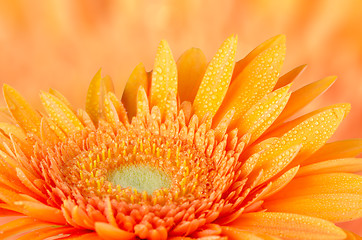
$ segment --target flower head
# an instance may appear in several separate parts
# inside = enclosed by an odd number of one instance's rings
[[[49,237],[67,239],[184,239],[202,238],[214,239],[358,239],[356,235],[338,228],[334,223],[362,217],[362,177],[352,173],[362,169],[362,161],[354,157],[362,151],[362,140],[350,140],[326,143],[349,111],[349,104],[333,105],[288,121],[290,117],[331,85],[336,78],[328,77],[290,93],[291,83],[305,67],[299,67],[279,78],[285,54],[285,37],[281,35],[266,41],[243,59],[235,63],[236,37],[232,36],[224,42],[212,60],[208,64],[201,50],[191,49],[185,52],[176,63],[166,41],[160,43],[152,72],[147,73],[142,65],[138,65],[132,73],[120,101],[115,94],[109,76],[101,77],[100,70],[91,82],[88,92],[85,110],[74,110],[66,98],[55,90],[40,93],[45,113],[36,112],[17,91],[7,85],[3,87],[7,108],[2,112],[4,120],[0,125],[0,201],[1,215],[21,215],[22,217],[0,226],[0,236],[4,238],[21,234],[18,239],[45,239]]]

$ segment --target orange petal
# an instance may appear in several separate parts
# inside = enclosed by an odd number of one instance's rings
[[[208,111],[213,117],[219,108],[224,99],[226,93],[228,89],[232,74],[234,65],[234,62],[237,44],[237,37],[231,36],[224,42],[208,66],[197,93],[193,104],[195,112],[201,120]],[[225,111],[223,115],[225,115],[227,111]]]
[[[135,234],[133,233],[127,232],[118,228],[115,227],[110,224],[101,222],[96,222],[95,225],[95,229],[97,233],[102,239],[109,240],[115,240],[122,239],[126,240],[135,239]]]
[[[47,196],[42,193],[33,183],[33,181],[36,179],[33,179],[33,176],[30,176],[23,172],[20,168],[16,168],[17,177],[19,178],[19,179],[23,184],[25,186],[32,192],[37,196],[37,198],[43,199],[47,199]]]
[[[44,222],[40,221],[37,219],[26,217],[22,217],[15,220],[9,222],[0,226],[0,239],[4,239],[8,237],[14,236],[18,234],[32,230],[33,230],[48,226],[52,226],[51,224]]]
[[[346,158],[350,158],[355,157],[361,153],[362,153],[362,139],[350,139],[346,140],[338,141],[335,142],[327,143],[305,160],[302,164],[303,165],[314,163],[327,160],[333,159]]]
[[[19,139],[23,141],[27,140],[26,139],[26,136],[22,129],[12,124],[4,122],[0,122],[0,130],[2,130],[6,135],[10,136],[11,133]]]
[[[39,132],[41,116],[35,111],[17,91],[8,85],[4,84],[3,89],[3,93],[8,107],[13,117],[20,126],[22,128],[27,132],[31,132],[37,134],[39,137],[40,133]]]
[[[272,91],[277,80],[285,57],[285,36],[279,35],[263,44],[266,45],[258,50],[256,49],[245,58],[246,65],[245,67],[231,84],[228,90],[222,105],[216,116],[216,123],[229,110],[234,108],[236,111],[233,121],[237,120],[239,118],[258,101],[267,94]]]
[[[280,77],[274,87],[273,91],[274,91],[289,84],[295,80],[305,69],[307,65],[302,65],[298,67],[297,67]]]
[[[341,194],[319,194],[308,196],[303,196],[290,198],[280,199],[273,201],[265,201],[263,207],[271,211],[294,213],[316,217],[325,219],[334,222],[342,222],[354,220],[362,217],[362,195],[354,194],[350,194],[345,193]]]
[[[160,44],[157,52],[153,70],[152,77],[150,92],[150,100],[151,106],[157,105],[160,109],[162,114],[165,109],[166,101],[169,93],[176,94],[177,92],[177,69],[176,64],[172,55],[172,53],[167,42],[163,40]]]
[[[308,175],[325,173],[342,172],[348,172],[352,173],[362,171],[362,159],[360,158],[346,158],[342,159],[336,159],[324,161],[308,165],[306,165],[300,168],[297,175],[299,177]]]
[[[102,240],[98,235],[97,233],[85,233],[81,234],[71,234],[73,235],[66,238],[64,239],[69,240]]]
[[[136,111],[137,111],[136,107],[137,101],[135,92],[136,93],[137,93],[140,86],[144,87],[146,94],[149,90],[148,81],[148,76],[143,64],[141,63],[137,65],[131,74],[126,84],[122,97],[122,101],[124,105],[127,110],[128,118],[130,119],[134,116],[136,115]]]
[[[206,70],[207,65],[207,61],[205,55],[200,49],[196,48],[191,48],[181,55],[177,62],[178,76],[178,92],[181,102],[186,101],[193,102],[200,85],[202,79]]]
[[[275,127],[290,117],[301,109],[313,100],[327,89],[333,84],[337,77],[331,76],[333,77],[327,77],[318,81],[312,83],[301,88],[297,90],[292,93],[288,102],[283,111],[280,115],[276,121],[274,125]]]
[[[323,174],[306,176],[293,179],[287,186],[277,193],[273,195],[263,203],[268,210],[275,211],[279,211],[296,213],[323,218],[335,222],[352,220],[362,216],[362,177],[354,174],[342,173],[334,173],[330,174]]]
[[[66,224],[66,222],[63,216],[62,211],[56,208],[45,205],[45,204],[27,201],[17,201],[13,203],[19,210],[19,212],[21,212],[26,215],[34,218],[48,222],[50,222],[60,224]]]
[[[86,111],[89,115],[96,126],[98,125],[98,120],[99,122],[100,117],[102,117],[102,108],[104,97],[105,94],[110,91],[113,91],[113,84],[111,79],[107,76],[103,78],[101,76],[101,70],[99,70],[95,75],[92,80],[89,86],[87,94],[86,105]]]
[[[49,93],[45,92],[41,93],[41,99],[46,111],[54,122],[60,128],[68,135],[80,130],[84,128],[82,124],[78,118],[73,112],[73,111],[68,108],[66,104],[65,104],[60,100],[56,97]]]
[[[6,107],[0,107],[0,120],[1,122],[5,122],[13,124],[15,123],[8,108]]]
[[[57,135],[54,130],[53,131],[55,125],[53,125],[53,130],[52,128],[49,122],[49,121],[46,120],[46,118],[42,118],[41,123],[40,130],[41,128],[41,136],[42,142],[50,146],[53,145],[55,145],[60,139]],[[59,129],[58,129],[62,134],[65,137],[64,133]]]
[[[242,215],[242,216],[230,225],[233,227],[279,237],[284,239],[297,240],[340,240],[345,239],[346,235],[343,230],[339,228],[330,222],[322,219],[306,216],[288,213],[266,212],[259,212],[257,213],[250,213]]]
[[[76,232],[78,230],[72,227],[59,227],[49,226],[51,227],[47,227],[40,229],[35,230],[28,233],[16,239],[19,240],[30,240],[28,239],[35,240],[41,240],[48,239],[52,237],[56,237],[56,239],[62,239],[67,236],[72,232]]]
[[[350,232],[346,230],[344,230],[347,235],[347,238],[344,240],[362,240],[362,237],[361,237],[354,233]]]
[[[265,197],[267,197],[277,192],[285,187],[296,175],[299,169],[299,166],[297,166],[287,171],[279,177],[276,180],[272,181],[272,185],[268,193]]]
[[[222,234],[223,236],[227,236],[229,240],[276,240],[280,239],[280,238],[261,233],[253,232],[239,229],[234,227],[226,226],[222,226]]]

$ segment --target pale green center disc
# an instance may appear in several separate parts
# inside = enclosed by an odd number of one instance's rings
[[[163,188],[170,188],[171,184],[171,179],[166,173],[161,170],[145,165],[132,165],[130,166],[123,167],[109,174],[108,179],[111,183],[115,185],[119,185],[123,188],[130,188],[135,189],[139,192],[145,191],[150,195],[156,190]]]

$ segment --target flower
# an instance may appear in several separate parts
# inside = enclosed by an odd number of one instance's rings
[[[333,223],[356,219],[362,216],[362,177],[352,173],[362,170],[362,160],[354,157],[362,151],[362,139],[355,139],[326,143],[350,109],[349,104],[338,104],[323,108],[291,120],[287,120],[332,84],[336,78],[328,77],[290,93],[291,83],[305,67],[300,66],[279,78],[285,54],[285,36],[279,35],[263,43],[241,60],[235,63],[237,37],[231,36],[224,42],[209,64],[200,49],[191,49],[185,52],[176,63],[166,41],[160,41],[153,72],[146,72],[142,64],[138,65],[130,76],[120,101],[114,93],[112,81],[108,76],[102,78],[100,70],[90,83],[85,109],[74,110],[66,98],[57,91],[42,92],[40,97],[46,113],[35,111],[16,90],[7,85],[3,87],[7,109],[2,112],[0,155],[0,185],[1,215],[20,215],[21,217],[0,226],[0,236],[4,238],[21,234],[18,239],[44,239],[48,237],[67,239],[194,239],[361,239],[356,235],[337,227]]]

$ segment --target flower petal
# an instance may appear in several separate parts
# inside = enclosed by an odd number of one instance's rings
[[[260,212],[256,213],[249,213],[243,215],[229,226],[233,227],[279,237],[284,239],[303,240],[340,240],[345,239],[346,235],[343,230],[339,228],[330,222],[322,219],[306,216],[295,214],[271,212]]]
[[[46,111],[59,128],[60,128],[68,135],[75,132],[80,130],[84,128],[81,122],[78,118],[73,112],[73,111],[68,108],[66,104],[65,104],[60,100],[56,97],[49,93],[44,92],[42,93],[41,94],[41,99]]]
[[[68,101],[66,97],[56,90],[51,88],[50,90],[49,88],[49,93],[53,95],[63,102],[69,109],[73,110],[71,105],[69,101]]]
[[[246,230],[242,230],[238,228],[234,227],[226,226],[222,226],[222,234],[223,236],[227,236],[229,240],[276,240],[280,239],[280,238],[261,233],[248,231]]]
[[[304,161],[303,161],[302,165],[305,165],[319,162],[332,159],[347,158],[351,158],[355,157],[361,153],[362,153],[362,139],[349,139],[347,140],[337,141],[335,142],[327,143],[309,157]]]
[[[165,109],[166,101],[169,93],[176,94],[177,92],[177,69],[176,64],[171,51],[167,42],[163,40],[160,43],[157,52],[155,61],[152,75],[152,79],[150,89],[150,100],[151,106],[157,105],[160,109],[162,114]]]
[[[3,93],[9,110],[10,110],[11,114],[16,121],[26,132],[30,132],[34,133],[39,136],[40,135],[39,131],[41,118],[39,114],[35,111],[17,91],[8,85],[4,84],[3,89]]]
[[[312,83],[301,88],[297,90],[292,93],[288,102],[283,111],[275,122],[274,127],[271,127],[272,130],[274,128],[297,112],[313,100],[332,85],[337,78],[333,76],[331,77],[327,77],[318,81]]]
[[[86,111],[89,115],[96,126],[98,125],[98,121],[102,116],[102,108],[104,97],[105,94],[110,91],[113,91],[113,84],[111,79],[107,76],[103,78],[101,76],[101,68],[95,75],[92,80],[89,86],[87,94],[86,103]]]
[[[112,104],[114,108],[115,109],[118,116],[118,118],[123,124],[127,124],[129,123],[128,121],[127,114],[126,110],[124,106],[119,100],[113,92],[108,92],[107,96]]]
[[[28,217],[22,217],[1,225],[0,228],[0,237],[1,239],[5,239],[8,237],[14,236],[21,233],[29,231],[38,229],[43,227],[52,226],[52,224],[40,221],[37,219],[32,218]]]
[[[315,174],[328,173],[344,172],[346,173],[348,172],[353,173],[357,172],[362,171],[362,159],[360,158],[347,158],[343,159],[336,159],[324,161],[308,165],[302,166],[298,172],[297,177],[298,177]]]
[[[267,197],[277,192],[285,187],[296,175],[299,169],[299,166],[297,166],[287,171],[279,177],[276,180],[272,181],[272,185],[269,191],[265,197]]]
[[[347,221],[362,217],[362,177],[354,174],[342,173],[333,173],[329,174],[323,174],[306,176],[294,179],[287,186],[277,193],[273,195],[264,202],[264,207],[271,211],[277,211],[295,213],[318,217],[329,220],[334,222]]]
[[[122,102],[127,110],[128,118],[130,119],[134,116],[136,115],[137,109],[137,101],[135,92],[136,93],[137,93],[140,86],[144,88],[146,93],[148,92],[149,88],[148,75],[142,63],[139,63],[132,72],[126,84],[122,97]]]
[[[207,64],[207,60],[204,54],[200,49],[196,48],[191,48],[181,55],[177,62],[178,76],[178,92],[181,102],[186,101],[193,102],[198,90],[203,77],[206,70]]]
[[[252,134],[250,141],[252,143],[259,137],[263,134],[279,115],[287,103],[289,98],[288,90],[290,89],[290,85],[286,86],[268,94],[257,103],[248,110],[238,121],[237,126],[238,130],[238,134],[241,136],[247,133]]]
[[[77,231],[77,229],[70,227],[62,227],[48,226],[50,227],[46,227],[32,231],[16,239],[19,240],[30,240],[28,239],[35,240],[41,240],[48,239],[51,237],[56,237],[56,239],[63,239],[63,237],[67,236],[71,233]]]
[[[287,123],[277,129],[263,138],[276,137],[280,137],[278,143],[276,143],[271,147],[265,151],[264,155],[270,157],[270,154],[279,152],[279,149],[283,149],[298,144],[303,144],[300,152],[294,160],[291,168],[297,165],[325,144],[326,141],[330,138],[346,115],[350,108],[349,104],[340,104],[318,110]]]
[[[260,171],[263,170],[263,174],[260,180],[259,184],[266,182],[268,180],[273,177],[285,168],[297,155],[302,147],[302,145],[295,145],[288,149],[286,149],[278,155],[277,156],[271,155],[267,155],[262,152],[256,165],[254,168],[250,178],[253,179],[257,176]]]
[[[298,67],[297,67],[280,77],[274,87],[273,91],[274,91],[289,84],[295,80],[305,69],[307,65],[302,65]]]
[[[14,202],[14,206],[16,206],[19,211],[28,216],[41,220],[48,222],[50,222],[60,224],[66,224],[66,222],[63,216],[62,211],[56,208],[46,205],[42,203],[39,203],[27,201],[18,201]]]
[[[95,229],[97,233],[102,239],[109,240],[115,240],[122,239],[126,240],[135,239],[135,234],[128,232],[125,231],[115,227],[110,224],[102,222],[96,222],[95,225]]]
[[[354,233],[350,232],[346,230],[344,230],[347,235],[347,238],[344,240],[362,240],[362,237],[361,237]]]
[[[239,118],[259,100],[272,91],[277,80],[285,57],[285,36],[279,35],[268,41],[268,44],[259,50],[251,52],[245,59],[246,65],[245,67],[231,84],[227,92],[224,100],[216,116],[216,122],[218,122],[225,113],[234,108],[236,111],[233,121],[237,120]],[[210,89],[214,89],[211,85]]]
[[[226,93],[228,89],[232,74],[234,66],[234,60],[236,52],[237,42],[237,37],[231,36],[224,42],[208,66],[197,93],[193,104],[195,112],[201,120],[208,111],[213,117],[219,108],[224,99]]]

